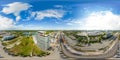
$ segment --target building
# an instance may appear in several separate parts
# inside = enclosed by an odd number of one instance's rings
[[[7,35],[9,36],[3,36],[2,40],[5,41],[7,41],[15,38],[15,36],[11,35]]]
[[[47,32],[43,31],[38,31],[39,35],[43,36],[47,36],[44,34]]]
[[[36,33],[36,37],[35,35],[37,41],[37,45],[43,50],[48,50],[46,49],[50,48],[50,40],[51,42],[50,38],[51,39],[49,35],[47,36],[46,36],[42,34],[42,36],[39,32],[37,35]]]
[[[85,32],[78,32],[77,35],[80,36],[86,36],[88,34]]]
[[[94,31],[92,32],[87,32],[88,36],[94,36],[103,35],[104,33],[100,31]]]
[[[94,36],[103,35],[105,33],[98,31],[89,31],[85,32],[81,32],[76,35],[83,36]]]
[[[11,35],[11,33],[9,32],[0,31],[0,35],[1,37]]]
[[[113,36],[112,33],[108,33],[110,32],[106,33],[107,34],[103,36],[103,39],[107,39]]]

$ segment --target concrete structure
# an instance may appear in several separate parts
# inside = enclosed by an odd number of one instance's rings
[[[11,35],[11,33],[9,32],[0,31],[0,35],[1,37]]]
[[[103,35],[105,33],[98,31],[94,31],[92,32],[87,32],[88,36],[92,36]]]
[[[9,40],[14,39],[16,37],[12,35],[7,35],[9,36],[3,36],[2,40],[6,41]]]
[[[39,34],[35,34],[37,35],[35,36],[37,41],[37,45],[43,50],[48,50],[46,49],[50,48],[50,40],[51,42],[50,38],[51,39],[49,35],[47,36],[42,35],[38,33]]]
[[[113,36],[112,33],[108,33],[102,37],[105,39],[109,38]]]
[[[44,36],[48,36],[44,33],[47,33],[44,31],[38,31],[39,35]]]
[[[81,32],[76,35],[83,36],[92,36],[103,35],[105,33],[98,31],[84,31],[86,32]]]
[[[60,44],[62,53],[63,52],[67,57],[73,58],[84,59],[100,59],[109,58],[115,55],[116,54],[119,43],[119,42],[118,38],[116,38],[113,43],[109,46],[110,47],[105,49],[107,49],[103,54],[93,55],[82,55],[80,52],[80,55],[77,51],[77,53],[69,48],[66,47],[66,43],[65,45],[62,41]],[[118,36],[117,32],[114,36]],[[62,40],[64,40],[63,38]]]

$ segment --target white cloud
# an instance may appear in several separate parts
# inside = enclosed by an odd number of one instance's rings
[[[20,16],[16,16],[16,21],[18,21],[22,18]]]
[[[45,29],[41,26],[35,25],[29,25],[19,24],[21,25],[17,25],[12,28],[15,30],[40,30]]]
[[[61,5],[56,5],[53,7],[59,8],[63,8],[63,6]]]
[[[32,6],[26,3],[18,2],[13,2],[15,3],[11,3],[6,5],[5,6],[2,10],[2,12],[6,14],[10,14],[13,13],[16,17],[16,21],[19,21],[21,18],[19,15],[21,11],[28,10],[31,6],[32,8]]]
[[[70,23],[74,25],[76,28],[76,29],[89,30],[120,30],[120,15],[115,14],[110,11],[101,11],[99,12],[94,12],[90,14],[86,17],[82,19],[78,20],[80,19],[76,20],[72,20],[69,22],[67,23],[71,24]]]
[[[10,28],[14,27],[15,24],[13,20],[9,18],[5,17],[4,17],[0,15],[0,30],[8,29],[12,29]]]
[[[49,9],[51,10],[46,10],[42,11],[32,12],[32,16],[35,16],[36,21],[37,20],[41,20],[45,18],[45,17],[52,18],[58,18],[56,19],[62,18],[65,13],[65,11],[63,10],[55,10]]]

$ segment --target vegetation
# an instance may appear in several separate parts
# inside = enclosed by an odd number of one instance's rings
[[[1,36],[0,36],[1,39],[3,37]]]
[[[63,31],[67,36],[71,35],[76,36],[76,35],[78,31],[67,31],[69,32]]]
[[[49,30],[45,32],[47,33],[45,34],[49,34],[49,33],[53,32],[53,30]]]
[[[0,40],[2,40],[2,36],[0,36]]]
[[[21,37],[17,37],[11,40],[2,42],[2,45],[6,46],[16,42],[17,41],[21,39]]]
[[[33,39],[32,41],[32,37],[29,37],[23,36],[21,40],[21,43],[18,45],[16,45],[12,48],[8,49],[9,53],[9,54],[16,55],[16,56],[19,55],[24,57],[29,56],[41,56],[49,54],[43,51],[36,45],[35,46]]]
[[[77,35],[78,32],[81,33],[81,31],[66,31],[68,32],[64,31],[63,31],[67,36],[71,36],[70,35],[75,37],[78,42],[77,46],[82,46],[82,44],[89,44],[90,45],[92,43],[100,43],[103,39],[104,41],[104,37],[102,37],[106,35],[106,34],[107,33],[103,32],[105,34],[100,35],[92,36],[93,35],[86,37],[88,36],[81,36]],[[88,39],[89,39],[89,40],[88,41]]]

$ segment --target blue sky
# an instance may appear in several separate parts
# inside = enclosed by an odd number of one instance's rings
[[[107,1],[101,0],[79,0],[81,1],[77,0],[76,1],[72,0],[68,1],[69,0],[64,1],[60,0],[55,1],[55,0],[20,0],[3,0],[5,1],[0,1],[0,30],[60,30],[58,29],[63,30],[119,30],[120,28],[120,2],[119,0],[113,1],[115,0],[105,0]]]

